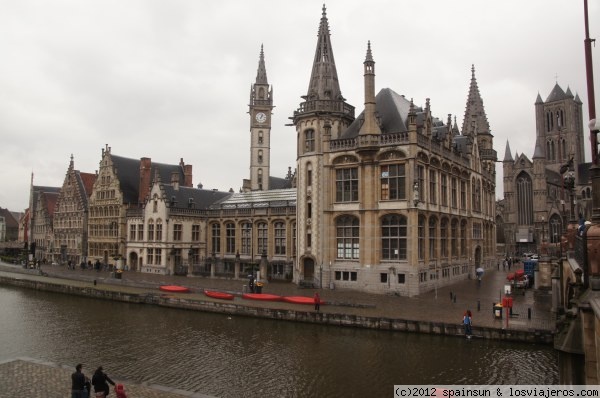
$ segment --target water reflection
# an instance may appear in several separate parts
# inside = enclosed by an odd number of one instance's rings
[[[111,376],[170,386],[225,397],[254,396],[280,397],[391,396],[393,384],[554,384],[558,382],[557,356],[550,346],[514,344],[404,333],[396,333],[272,321],[105,301],[0,286],[0,360],[20,356],[29,356],[63,364],[86,363],[88,370],[102,364]]]

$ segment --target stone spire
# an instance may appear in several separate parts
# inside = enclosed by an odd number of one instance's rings
[[[366,58],[364,62],[364,103],[365,107],[364,114],[364,120],[359,132],[360,135],[365,135],[382,134],[377,120],[376,109],[375,86],[375,63],[372,56],[370,41],[368,43]]]
[[[545,158],[544,152],[542,146],[540,142],[540,137],[538,136],[536,140],[536,144],[534,152],[533,157],[532,159],[543,158]]]
[[[263,45],[261,43],[261,48],[260,52],[259,61],[256,79],[256,84],[263,84],[268,85],[267,75],[266,70],[265,64],[264,57]]]
[[[326,8],[323,4],[321,19],[318,32],[318,38],[310,81],[306,98],[306,100],[344,100],[340,90],[336,68],[332,48],[330,36],[328,20],[326,14]]]
[[[480,94],[475,76],[475,69],[473,64],[472,67],[472,74],[465,115],[463,120],[462,135],[475,136],[479,134],[490,134],[490,128],[485,111],[482,98]]]
[[[506,144],[505,155],[503,161],[504,162],[513,162],[514,160],[512,156],[508,140],[507,140]]]

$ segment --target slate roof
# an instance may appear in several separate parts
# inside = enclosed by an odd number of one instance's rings
[[[19,226],[18,220],[14,217],[13,213],[6,209],[0,207],[0,216],[3,216],[5,220],[5,224],[7,228],[18,228]]]
[[[380,127],[383,134],[399,133],[408,131],[406,122],[410,107],[410,101],[403,96],[398,94],[389,88],[383,88],[376,96],[376,111],[381,122]],[[344,139],[357,137],[359,133],[360,128],[364,121],[364,110],[350,125],[342,134],[340,138]],[[422,108],[414,107],[417,114],[417,123],[423,120]]]
[[[170,184],[161,184],[166,200],[171,202],[171,206],[177,208],[208,209],[211,205],[232,195],[232,193],[220,191],[212,190],[199,189],[191,187],[184,187],[180,185],[177,190]]]
[[[568,89],[568,93],[565,93],[561,87],[556,83],[553,89],[547,98],[545,102],[547,103],[550,102],[561,101],[561,100],[573,98],[573,96],[571,93],[569,87]]]
[[[138,203],[140,184],[140,166],[141,160],[122,157],[121,156],[110,154],[123,194],[123,199],[124,203]],[[161,182],[166,183],[170,183],[173,171],[179,173],[179,181],[181,185],[186,180],[181,165],[175,165],[151,162],[151,182],[155,178],[157,171]]]
[[[123,199],[124,203],[138,203],[140,175],[140,160],[128,158],[110,154],[116,174],[119,180],[121,190],[123,194]]]
[[[274,177],[270,176],[269,179],[269,190],[289,189],[292,188],[292,180],[287,178]]]

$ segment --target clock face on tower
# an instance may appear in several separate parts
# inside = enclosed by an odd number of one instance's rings
[[[260,112],[258,113],[257,113],[255,117],[258,123],[264,123],[267,119],[266,113]]]

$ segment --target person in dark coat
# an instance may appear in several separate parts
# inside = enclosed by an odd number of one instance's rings
[[[94,392],[96,393],[96,397],[98,397],[98,393],[103,393],[102,397],[108,396],[110,392],[109,383],[113,386],[116,384],[103,372],[103,367],[101,366],[96,369],[96,370],[92,378],[92,384],[94,388]]]
[[[88,398],[90,384],[88,378],[82,372],[83,365],[79,363],[76,367],[76,371],[71,375],[72,383],[72,387],[71,389],[72,393],[71,398]]]

